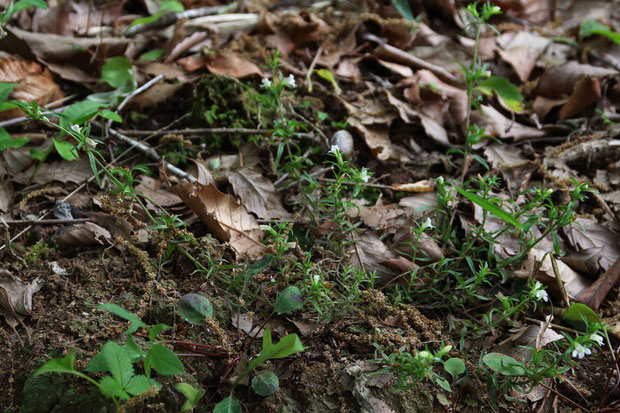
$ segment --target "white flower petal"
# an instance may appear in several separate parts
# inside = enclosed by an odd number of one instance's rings
[[[590,341],[596,342],[599,346],[603,346],[604,342],[604,341],[603,337],[597,334],[592,334],[590,337]]]
[[[337,154],[339,151],[340,153],[340,147],[337,145],[331,145],[331,147],[328,153]]]

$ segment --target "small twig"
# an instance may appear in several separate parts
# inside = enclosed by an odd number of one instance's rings
[[[317,51],[306,74],[307,91],[312,94],[312,84],[311,77],[315,67],[318,59],[322,53],[323,49],[323,45],[321,45],[317,50]]]
[[[175,12],[166,13],[156,20],[145,24],[140,24],[133,26],[129,26],[125,32],[126,36],[130,37],[142,32],[152,30],[160,30],[172,25],[179,20],[190,19],[234,11],[237,7],[237,2],[224,6],[217,6],[197,8],[174,13]]]
[[[38,220],[36,219],[14,220],[6,220],[2,219],[2,221],[10,225],[22,225],[37,224],[44,225],[65,224],[69,224],[82,223],[91,221],[91,218],[79,218],[77,219],[42,219]]]
[[[372,53],[374,56],[388,59],[397,63],[404,64],[413,67],[426,69],[434,73],[436,76],[450,84],[456,86],[460,86],[464,83],[460,79],[443,68],[430,63],[400,49],[385,43],[378,37],[372,34],[368,33],[362,36],[363,39],[369,41],[378,45]]]
[[[149,158],[157,162],[163,162],[166,167],[174,174],[191,182],[195,182],[196,178],[166,161],[151,147],[141,142],[137,141],[122,134],[111,128],[109,128],[107,132],[111,135],[139,150]],[[94,125],[101,128],[101,124],[97,122],[93,122]]]
[[[197,128],[193,129],[176,129],[152,131],[146,130],[127,130],[119,129],[119,132],[124,134],[136,136],[146,136],[153,137],[168,134],[188,135],[193,134],[205,134],[209,133],[222,134],[239,134],[243,135],[250,134],[265,134],[272,131],[268,129],[234,128]]]
[[[131,99],[145,91],[157,83],[164,78],[164,74],[160,74],[133,91],[119,104],[115,112],[118,115],[122,110],[129,102]],[[106,124],[106,128],[111,128],[110,127],[114,121],[110,118]]]
[[[395,189],[392,186],[379,184],[367,183],[361,182],[359,183],[347,181],[342,181],[344,182],[339,182],[343,185],[347,185],[352,186],[359,185],[361,186],[381,189],[387,189],[391,190]],[[331,178],[315,178],[319,181],[326,182],[336,182],[336,180]]]

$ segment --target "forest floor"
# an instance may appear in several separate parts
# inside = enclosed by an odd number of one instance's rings
[[[0,403],[4,412],[352,412],[383,413],[487,411],[536,412],[617,411],[620,398],[620,127],[620,3],[616,1],[497,1],[469,6],[461,1],[240,1],[229,5],[216,0],[72,2],[21,0],[15,4],[0,0],[0,144]]]

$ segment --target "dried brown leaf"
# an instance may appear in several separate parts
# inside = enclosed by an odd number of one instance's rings
[[[31,183],[44,184],[54,181],[65,183],[81,183],[92,177],[92,171],[89,163],[87,159],[82,159],[78,161],[65,161],[65,160],[49,163],[42,163],[34,176],[35,170],[35,166],[33,165],[25,171],[19,173],[12,178],[14,182],[24,185]]]
[[[574,223],[564,229],[566,235],[570,244],[578,250],[593,249],[600,251],[598,255],[598,264],[602,270],[608,270],[620,256],[620,235],[604,226],[591,219],[585,218],[577,218]]]
[[[284,209],[281,200],[280,195],[274,185],[259,173],[249,168],[239,168],[231,173],[228,178],[236,195],[242,199],[246,208],[260,218],[268,220],[274,219],[289,220],[294,216]]]
[[[107,246],[112,245],[112,235],[108,230],[92,222],[84,222],[86,223],[75,224],[58,230],[53,239],[56,244],[61,250],[68,249],[72,249],[76,247],[82,246],[103,245]]]
[[[260,69],[256,65],[245,58],[233,52],[228,51],[226,52],[220,52],[212,56],[208,56],[206,59],[206,67],[214,74],[226,76],[230,76],[236,78],[243,78],[255,75],[262,77],[264,77],[264,75]]]
[[[268,248],[259,243],[263,237],[263,233],[260,229],[256,219],[241,205],[230,196],[221,192],[213,185],[203,185],[199,183],[190,183],[186,182],[171,188],[200,219],[215,236],[222,241],[228,242],[238,256],[245,256],[250,257],[259,256],[268,252]]]

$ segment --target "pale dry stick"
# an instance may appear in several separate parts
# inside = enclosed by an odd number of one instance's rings
[[[162,158],[151,148],[143,144],[121,134],[110,128],[107,132],[121,140],[129,144],[131,146],[125,152],[125,153],[134,148],[138,148],[142,152],[153,159],[158,161]],[[176,175],[186,179],[193,183],[197,179],[186,173],[175,166],[167,162],[164,162],[167,168]],[[95,174],[65,197],[60,201],[65,202],[85,187],[88,183],[92,182],[101,171],[97,171]],[[9,240],[9,243],[14,241],[32,229],[32,225],[29,225]],[[42,214],[37,221],[43,220],[49,215],[50,211],[49,210],[41,212]],[[7,246],[8,242],[0,246],[0,251],[4,250]],[[112,166],[113,162],[109,162],[105,167],[106,169]],[[103,127],[97,122],[93,122],[94,126]]]
[[[164,74],[161,74],[150,80],[132,92],[120,103],[115,111],[116,114],[119,114],[122,110],[129,102],[133,98],[139,94],[145,91],[157,83],[164,78]],[[111,128],[110,127],[114,121],[110,118],[106,124],[106,128]]]
[[[191,182],[196,182],[196,178],[168,162],[163,160],[163,158],[151,147],[141,142],[137,141],[122,134],[111,128],[109,128],[107,132],[118,139],[128,144],[133,148],[136,148],[152,160],[156,162],[162,161],[167,168],[174,174]],[[101,127],[101,125],[97,122],[92,122],[96,126]]]
[[[568,308],[570,305],[569,297],[568,297],[563,280],[562,280],[560,272],[558,268],[557,261],[552,253],[548,253],[549,255],[556,281],[556,283],[562,295],[562,299]]]
[[[463,86],[463,81],[462,80],[441,67],[432,64],[413,55],[393,46],[387,44],[381,39],[373,34],[367,33],[362,36],[363,39],[378,44],[377,48],[371,53],[380,58],[384,58],[394,62],[417,68],[425,69],[431,71],[441,79],[455,86]]]
[[[127,130],[119,129],[118,132],[128,135],[154,137],[169,134],[187,135],[194,134],[204,134],[208,133],[223,134],[238,134],[242,135],[261,134],[272,132],[270,129],[235,128],[234,128],[196,128],[192,129],[176,129],[152,131],[144,130]]]
[[[63,219],[43,219],[39,220],[35,219],[19,220],[7,220],[0,218],[2,223],[5,223],[11,225],[20,225],[35,224],[46,225],[65,224],[69,224],[82,223],[91,221],[90,218]]]
[[[172,25],[180,20],[190,19],[224,13],[234,11],[237,7],[237,3],[235,2],[229,5],[223,6],[205,7],[177,12],[166,13],[156,20],[152,22],[144,24],[140,24],[133,26],[129,26],[125,32],[126,36],[130,37],[142,32],[150,30],[160,30]]]
[[[323,45],[321,45],[317,50],[317,51],[305,76],[306,76],[307,90],[310,93],[312,93],[312,84],[311,77],[315,67],[318,59],[322,53],[323,49]]]
[[[32,118],[25,116],[20,117],[3,121],[0,122],[0,127],[6,127],[15,125],[20,124],[27,121]],[[45,109],[53,109],[74,98],[78,96],[74,94],[50,103],[44,106]],[[56,112],[60,113],[67,109],[71,105],[67,105],[57,108]]]

